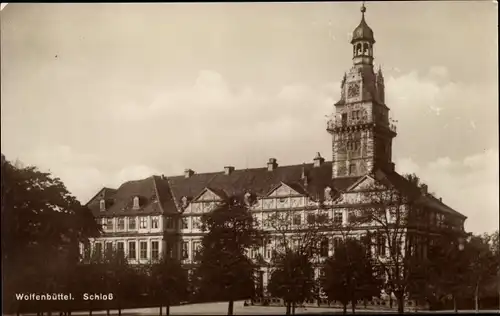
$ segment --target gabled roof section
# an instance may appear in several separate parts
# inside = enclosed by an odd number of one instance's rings
[[[368,186],[372,185],[377,181],[370,175],[366,175],[361,177],[357,180],[344,191],[354,191],[357,189],[362,189],[363,185],[367,185]]]
[[[289,183],[281,182],[273,188],[270,191],[267,195],[268,196],[281,196],[300,195],[307,195],[307,193],[305,189],[297,183]]]
[[[203,189],[201,193],[192,200],[193,202],[202,201],[210,201],[223,200],[227,198],[228,197],[226,193],[223,190],[219,189],[215,189],[207,187]]]
[[[158,177],[153,176],[142,180],[130,181],[123,184],[117,189],[110,199],[111,200],[105,211],[100,211],[99,203],[93,204],[90,208],[95,216],[108,216],[123,215],[142,214],[146,215],[163,213],[163,207],[162,202],[165,203],[169,196],[160,196],[159,190],[164,188],[157,186],[156,181]],[[133,209],[133,199],[137,196],[141,197],[141,204],[139,209]]]
[[[105,199],[105,200],[110,199],[113,197],[117,190],[111,188],[103,187],[100,191],[89,200],[85,205],[90,208],[94,207],[96,204],[98,208],[100,200]]]
[[[223,172],[211,173],[200,173],[194,174],[187,178],[183,176],[168,177],[169,184],[175,201],[179,201],[183,196],[192,197],[197,197],[206,188],[213,190],[221,190],[228,196],[235,196],[242,197],[247,192],[254,194],[258,197],[266,197],[270,191],[284,182],[297,192],[303,192],[312,197],[317,197],[323,195],[324,188],[328,185],[337,190],[348,186],[352,178],[337,181],[332,179],[332,167],[331,162],[325,162],[320,166],[315,168],[312,164],[302,164],[286,166],[279,166],[274,170],[269,172],[267,168],[237,169],[228,175]],[[303,169],[307,177],[307,186],[302,179]]]
[[[374,173],[376,180],[387,181],[396,189],[411,199],[417,200],[431,208],[450,214],[457,216],[464,219],[468,217],[456,211],[431,195],[427,194],[424,195],[419,187],[395,171],[380,169]]]

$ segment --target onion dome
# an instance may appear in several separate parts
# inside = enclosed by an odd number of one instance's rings
[[[362,16],[361,22],[360,23],[355,29],[353,32],[353,36],[351,41],[351,45],[352,44],[357,41],[361,41],[362,40],[370,42],[371,44],[375,43],[374,35],[373,31],[367,24],[365,20],[365,16],[366,8],[363,3],[361,8]]]

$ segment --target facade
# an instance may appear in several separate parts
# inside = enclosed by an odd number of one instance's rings
[[[219,202],[230,196],[239,196],[248,201],[249,207],[260,223],[260,228],[272,234],[273,230],[266,219],[277,212],[286,212],[292,216],[291,226],[300,226],[311,221],[313,215],[320,213],[343,225],[348,224],[349,214],[356,206],[359,190],[365,186],[382,181],[391,185],[404,194],[416,197],[424,215],[421,223],[412,229],[415,241],[432,231],[436,235],[441,226],[450,224],[462,231],[466,217],[447,206],[441,200],[427,193],[426,186],[418,187],[397,173],[392,162],[392,140],[396,135],[396,127],[389,118],[389,109],[385,103],[385,90],[382,69],[374,70],[374,34],[365,21],[365,9],[363,5],[361,22],[354,31],[351,43],[353,47],[353,64],[342,80],[340,100],[334,106],[335,110],[326,130],[332,135],[332,160],[327,162],[318,152],[310,163],[286,166],[279,166],[277,159],[271,157],[261,168],[241,169],[227,166],[216,172],[199,174],[189,169],[181,176],[152,176],[148,178],[124,183],[117,189],[103,188],[87,204],[99,223],[103,225],[104,235],[91,241],[89,250],[100,252],[113,248],[124,252],[131,263],[146,263],[165,255],[177,257],[188,267],[194,265],[194,254],[201,243],[200,216],[216,207]],[[277,245],[275,239],[269,237],[257,251],[248,251],[252,258],[260,257],[269,262]],[[325,232],[326,241],[319,256],[323,258],[333,254],[335,241],[340,235],[336,229]],[[264,289],[269,277],[269,268],[263,263],[260,276]],[[415,242],[419,252],[426,253],[427,242]],[[375,248],[376,255],[385,255],[386,243]]]

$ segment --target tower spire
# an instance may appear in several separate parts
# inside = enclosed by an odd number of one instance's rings
[[[364,21],[364,16],[366,11],[365,2],[366,1],[362,1],[362,5],[360,9],[360,10],[362,14],[362,18]]]

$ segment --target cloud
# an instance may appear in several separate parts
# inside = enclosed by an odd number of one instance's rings
[[[488,149],[486,151],[468,156],[461,160],[454,160],[448,157],[442,157],[423,165],[419,165],[410,158],[401,158],[396,160],[396,170],[401,173],[416,173],[424,183],[429,184],[429,191],[442,198],[446,204],[467,216],[466,229],[474,232],[487,231],[491,232],[498,229],[499,213],[498,193],[499,189],[498,168],[499,156],[498,149]]]
[[[392,117],[398,120],[398,137],[396,138],[395,155],[410,156],[419,162],[435,160],[437,155],[447,155],[460,159],[472,153],[482,151],[488,148],[497,147],[498,139],[497,129],[498,103],[498,89],[496,84],[469,84],[453,81],[448,71],[443,67],[433,67],[424,73],[415,71],[386,78],[386,103],[390,107]]]

